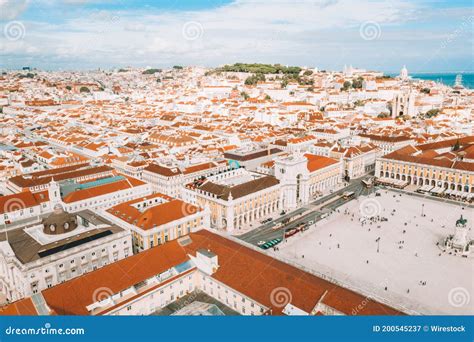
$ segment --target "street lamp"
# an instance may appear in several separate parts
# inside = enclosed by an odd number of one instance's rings
[[[379,248],[380,250],[379,246],[380,248],[380,238],[379,236],[376,240],[377,244],[377,253],[379,253]]]
[[[424,203],[422,203],[422,207],[421,216],[424,217]]]

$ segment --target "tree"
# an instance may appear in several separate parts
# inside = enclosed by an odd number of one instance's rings
[[[72,91],[72,87],[68,85],[68,86],[65,87],[66,89],[70,91],[71,89]]]
[[[341,90],[343,91],[347,91],[352,85],[350,81],[345,81],[343,84],[343,86]]]
[[[247,93],[243,91],[243,92],[240,93],[240,94],[244,99],[245,100],[246,100],[250,97]]]
[[[458,151],[460,148],[460,143],[458,139],[454,145],[453,144],[452,151]]]
[[[142,74],[154,74],[158,72],[159,72],[163,71],[160,69],[150,68],[152,69],[148,69],[142,72]]]
[[[425,94],[430,94],[430,89],[428,88],[424,88],[420,90],[422,91],[421,92]]]
[[[265,80],[265,75],[261,73],[257,73],[257,74],[250,76],[245,80],[245,84],[248,85],[255,85],[259,82],[261,81],[264,82]]]
[[[178,65],[174,65],[176,66],[173,66],[173,69],[179,70],[183,69],[183,67]]]
[[[268,94],[265,96],[265,100],[270,101],[271,99],[271,98]]]
[[[432,109],[430,110],[425,113],[425,117],[428,118],[436,117],[439,114],[440,110],[438,109]]]
[[[313,71],[311,70],[308,70],[304,71],[303,75],[305,76],[309,76],[313,74]]]
[[[83,85],[80,89],[81,94],[82,93],[85,92],[90,93],[90,89],[88,87],[84,86]]]
[[[355,79],[354,78],[352,82],[352,86],[354,89],[358,89],[362,88],[363,82],[364,81],[363,77],[359,76],[359,77]]]
[[[299,67],[289,66],[285,66],[278,64],[272,65],[268,64],[254,63],[236,63],[232,65],[226,65],[222,67],[215,69],[216,71],[225,72],[244,72],[251,73],[274,74],[293,74],[297,75],[303,70]]]

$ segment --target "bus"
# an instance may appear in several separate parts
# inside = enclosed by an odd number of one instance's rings
[[[351,199],[355,197],[355,193],[353,192],[344,192],[342,195],[342,197],[346,200]]]
[[[295,228],[290,228],[285,230],[284,237],[287,238],[292,236],[298,232],[299,231]]]

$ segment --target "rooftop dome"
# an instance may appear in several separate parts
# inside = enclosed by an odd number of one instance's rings
[[[77,228],[77,224],[76,215],[65,212],[61,206],[57,205],[52,213],[41,221],[44,227],[43,230],[44,233],[50,235],[57,235],[67,233]]]

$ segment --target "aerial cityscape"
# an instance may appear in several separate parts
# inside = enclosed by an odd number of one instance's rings
[[[286,57],[264,60],[246,52],[247,57],[221,54],[218,46],[210,58],[180,59],[190,51],[178,49],[163,63],[133,57],[105,65],[96,51],[90,61],[80,52],[76,69],[68,48],[59,58],[38,54],[28,40],[54,29],[30,33],[24,21],[44,19],[41,11],[32,16],[39,3],[5,1],[0,87],[0,314],[13,316],[112,315],[183,316],[364,316],[473,315],[474,201],[474,76],[465,64],[443,69],[410,69],[402,55],[386,69],[382,62],[370,66],[346,54],[330,63],[289,62]],[[187,20],[179,29],[187,44],[197,44],[206,38],[206,21]],[[370,21],[356,30],[366,44],[383,38],[379,23]],[[101,14],[102,34],[112,34],[108,28],[130,18],[120,14]],[[469,33],[472,58],[472,16],[461,23],[455,36]],[[256,43],[254,50],[273,50],[274,37],[265,43]],[[219,4],[223,16],[235,6],[249,5],[239,1],[231,5]],[[86,10],[89,2],[77,2],[63,12],[67,19],[74,5]],[[115,48],[103,42],[89,42],[111,50]],[[317,2],[321,11],[334,4]],[[162,49],[175,49],[164,39]],[[139,26],[128,32],[148,31]],[[454,40],[444,40],[444,50]]]

